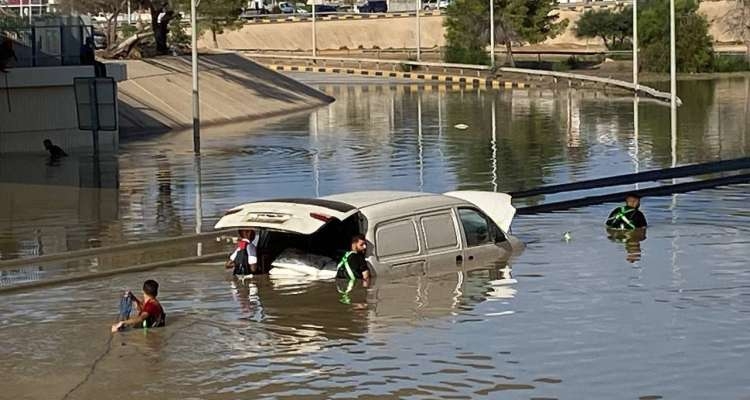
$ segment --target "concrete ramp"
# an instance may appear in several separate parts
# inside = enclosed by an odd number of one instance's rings
[[[202,128],[206,131],[231,124],[251,121],[264,117],[286,114],[331,103],[334,99],[311,87],[264,67],[236,53],[201,54],[199,66]],[[192,85],[189,57],[162,57],[147,60],[127,61],[128,79],[119,85],[120,112],[120,132],[123,137],[192,129]]]

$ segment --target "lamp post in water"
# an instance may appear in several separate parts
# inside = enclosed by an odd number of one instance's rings
[[[634,88],[636,92],[636,97],[638,92],[638,32],[637,11],[637,0],[633,0],[632,11],[632,17],[633,31],[632,44],[633,80]]]
[[[676,111],[677,103],[676,70],[676,43],[675,20],[675,7],[674,0],[670,0],[670,89],[671,95],[670,99],[671,113],[671,139],[672,161],[672,167],[676,167],[677,159],[676,149],[677,143],[677,109]]]
[[[416,48],[416,57],[417,61],[421,61],[421,30],[420,13],[422,6],[421,0],[417,0],[416,15],[416,41],[417,39]]]
[[[192,100],[193,132],[194,152],[198,155],[200,152],[200,108],[199,97],[198,74],[197,36],[197,19],[196,0],[191,0],[191,59],[192,81]]]
[[[495,39],[494,35],[495,31],[494,12],[494,0],[489,0],[490,30],[490,48],[491,66],[494,67],[495,65]]]
[[[317,56],[317,45],[316,40],[317,42],[316,33],[316,1],[318,0],[313,0],[312,3],[312,56],[315,57]]]

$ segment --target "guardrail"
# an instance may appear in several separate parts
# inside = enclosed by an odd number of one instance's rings
[[[662,92],[650,87],[620,80],[579,74],[551,71],[504,67],[493,68],[485,65],[462,64],[452,63],[429,62],[405,60],[374,59],[366,58],[330,57],[318,57],[295,55],[277,55],[250,53],[244,52],[245,55],[252,58],[284,60],[284,59],[315,62],[319,61],[328,62],[337,62],[341,63],[348,62],[362,64],[366,63],[373,64],[378,68],[380,64],[401,65],[417,66],[448,69],[458,69],[461,74],[466,70],[476,71],[478,75],[482,72],[503,72],[533,76],[554,78],[554,80],[563,79],[570,81],[577,81],[594,83],[617,87],[637,93],[644,94],[655,99],[667,101],[671,100],[671,94],[667,92]],[[681,105],[682,101],[677,97],[677,106]]]

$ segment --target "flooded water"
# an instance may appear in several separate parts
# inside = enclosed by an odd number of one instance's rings
[[[156,397],[169,399],[302,398],[624,398],[747,398],[750,312],[750,185],[737,185],[668,197],[643,199],[650,226],[645,241],[609,239],[601,224],[612,204],[516,218],[512,231],[529,244],[526,251],[508,264],[470,270],[438,271],[427,276],[377,280],[370,288],[356,287],[345,303],[331,282],[310,283],[275,281],[263,276],[243,286],[233,283],[218,264],[200,264],[124,275],[0,297],[1,398],[15,399]],[[0,215],[0,252],[5,259],[189,233],[209,229],[225,209],[242,202],[271,197],[323,195],[353,190],[392,189],[438,192],[459,189],[507,191],[689,163],[747,156],[750,152],[750,78],[680,82],[681,107],[674,151],[670,140],[669,109],[652,102],[640,102],[638,132],[633,127],[633,99],[589,91],[436,91],[408,87],[345,86],[321,87],[339,100],[315,112],[260,123],[251,130],[204,137],[201,159],[192,157],[190,135],[174,135],[123,143],[120,157],[110,156],[96,186],[87,163],[74,157],[61,166],[44,166],[44,159],[21,157],[0,160],[4,209]],[[122,289],[138,287],[145,278],[158,279],[169,323],[165,329],[108,334]],[[32,186],[12,177],[11,170],[23,167],[37,178]],[[570,194],[518,201],[518,206],[561,198]]]

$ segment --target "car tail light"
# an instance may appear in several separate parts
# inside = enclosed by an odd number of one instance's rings
[[[333,217],[324,214],[318,213],[309,213],[310,217],[315,218],[313,219],[319,220],[323,222],[329,222],[332,218]]]

